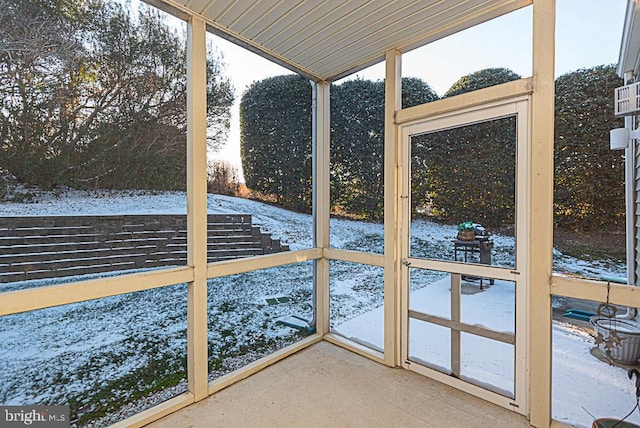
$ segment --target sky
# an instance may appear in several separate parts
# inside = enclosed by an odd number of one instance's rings
[[[506,67],[524,77],[532,76],[532,45],[531,41],[532,7],[527,7],[404,54],[402,58],[402,73],[404,77],[419,77],[428,83],[439,95],[443,95],[461,76],[489,67]],[[627,0],[557,0],[556,33],[556,77],[571,71],[596,65],[617,63]],[[227,74],[231,79],[236,92],[236,101],[232,109],[231,127],[227,147],[211,157],[226,160],[235,165],[240,166],[239,131],[239,103],[243,93],[251,83],[273,76],[292,73],[286,69],[216,36],[209,34],[209,38],[223,54]],[[351,79],[358,77],[373,80],[384,79],[384,63],[380,63],[346,78]]]

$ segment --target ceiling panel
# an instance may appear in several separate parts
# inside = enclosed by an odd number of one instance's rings
[[[255,6],[247,13],[246,13],[233,24],[234,30],[246,35],[249,29],[263,17],[272,11],[279,12],[278,7],[284,0],[281,0],[277,3],[264,2],[254,3]]]
[[[312,16],[312,25],[303,24],[300,30],[290,34],[289,39],[275,47],[278,50],[289,56],[289,51],[301,44],[306,44],[317,45],[316,37],[319,35],[330,35],[337,31],[342,27],[349,27],[355,17],[368,2],[367,0],[356,0],[348,2],[338,1],[336,6],[329,12],[321,17]]]
[[[315,80],[331,81],[357,71],[370,64],[384,58],[384,53],[391,49],[407,51],[484,21],[488,20],[530,4],[530,0],[344,0],[149,0],[156,4],[160,2],[181,9],[185,12],[199,14],[205,18],[210,30],[306,76]]]
[[[348,44],[352,43],[369,30],[368,28],[376,25],[392,12],[399,2],[392,3],[388,2],[383,7],[379,7],[369,1],[362,10],[358,17],[354,17],[350,25],[342,25],[335,31],[326,37],[324,41],[324,46],[312,50],[313,45],[305,45],[301,44],[290,50],[289,55],[293,58],[298,58],[301,60],[307,60],[312,56],[322,55],[325,52],[333,49],[336,44]],[[416,3],[411,0],[405,0],[404,3],[411,4]]]
[[[283,12],[281,9],[279,9],[280,15],[277,19],[266,21],[262,23],[264,30],[254,38],[255,42],[261,45],[269,45],[274,43],[274,39],[282,40],[283,36],[281,35],[289,29],[290,32],[293,24],[298,22],[305,17],[317,13],[316,9],[322,6],[321,2],[317,1],[310,1],[306,0]]]
[[[287,19],[289,15],[295,11],[300,9],[304,4],[309,2],[305,0],[282,0],[276,4],[266,13],[259,17],[259,19],[249,27],[243,30],[243,34],[250,39],[256,40],[268,38],[263,33],[268,29],[272,29],[275,31],[280,21]],[[287,13],[282,13],[282,8],[286,6],[288,9]]]
[[[349,40],[342,43],[337,47],[331,50],[330,56],[322,58],[318,57],[308,59],[308,64],[312,67],[320,67],[322,63],[329,64],[344,58],[372,57],[381,54],[390,49],[403,47],[413,41],[416,34],[428,34],[432,31],[443,28],[474,12],[481,1],[466,2],[464,9],[461,4],[445,6],[441,3],[436,4],[430,15],[418,14],[410,14],[396,20],[398,25],[391,27],[382,27],[369,34],[358,34]]]
[[[329,43],[325,45],[331,49],[317,48],[295,60],[304,60],[311,64],[318,63],[326,58],[344,56],[344,52],[349,51],[368,50],[372,49],[377,51],[380,41],[388,37],[399,40],[402,33],[406,33],[405,28],[426,15],[415,12],[424,10],[424,6],[416,4],[416,2],[410,2],[401,9],[382,9],[371,14],[367,19],[368,23],[357,23],[350,27],[345,27],[344,32],[352,32],[342,40],[330,40],[338,33],[328,36]],[[431,6],[426,6],[431,10],[427,17],[436,17],[442,10],[448,6],[441,2],[431,2]],[[389,18],[393,19],[394,25],[388,25]],[[363,52],[364,56],[370,56],[370,53]]]
[[[209,5],[209,4],[214,2],[216,0],[190,0],[185,3],[185,4],[188,8],[199,13]]]
[[[231,29],[235,32],[239,32],[242,30],[237,28],[237,23],[242,17],[251,16],[254,9],[258,9],[263,7],[268,8],[268,4],[265,2],[242,2],[236,1],[234,5],[227,10],[223,15],[219,17],[218,22],[222,25]]]
[[[229,12],[232,8],[237,7],[237,2],[234,0],[214,0],[207,5],[200,13],[205,17],[214,22],[219,22],[225,14]]]

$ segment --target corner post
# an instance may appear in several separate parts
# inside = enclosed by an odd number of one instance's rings
[[[399,365],[401,352],[400,347],[400,294],[401,290],[400,281],[399,254],[400,254],[399,215],[398,191],[399,187],[398,168],[398,153],[399,149],[398,132],[395,122],[395,113],[402,108],[401,89],[401,54],[396,50],[386,52],[385,107],[384,156],[384,360],[387,365],[393,367]]]
[[[313,90],[312,109],[312,153],[313,165],[312,169],[313,191],[313,246],[324,250],[329,247],[330,191],[329,192],[330,172],[329,164],[330,160],[330,84],[326,82],[312,83]],[[329,278],[329,260],[323,257],[314,262],[315,304],[316,317],[315,322],[316,332],[321,335],[329,333],[330,328],[329,311],[330,301]]]
[[[554,78],[555,56],[555,0],[533,0],[533,65],[534,91],[532,97],[530,155],[528,185],[528,216],[529,224],[527,248],[528,260],[527,264],[529,296],[529,345],[528,349],[529,369],[529,397],[530,423],[536,427],[549,427],[551,420],[551,360],[552,356],[551,303],[551,293],[550,284],[552,272],[553,219],[554,129],[554,110],[555,82]],[[536,358],[531,354],[534,349]]]
[[[207,224],[206,117],[207,113],[206,100],[206,28],[204,20],[198,17],[192,17],[188,23],[187,48],[187,244],[188,250],[187,263],[194,271],[193,281],[188,284],[187,335],[187,364],[188,389],[194,396],[196,402],[208,396],[208,363],[207,288]]]

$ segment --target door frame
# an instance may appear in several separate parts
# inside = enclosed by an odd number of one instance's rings
[[[405,368],[419,373],[488,401],[523,414],[528,415],[528,401],[529,365],[527,350],[529,341],[527,304],[529,291],[527,262],[528,222],[528,180],[530,164],[531,96],[524,95],[423,117],[399,125],[400,147],[401,154],[398,165],[398,204],[402,213],[398,235],[401,245],[400,259],[402,263],[400,272],[401,284],[401,364]],[[410,243],[411,199],[410,179],[411,171],[411,151],[410,136],[420,134],[439,131],[511,116],[516,116],[516,187],[515,191],[516,205],[516,255],[514,268],[507,268],[410,257],[409,252]],[[515,334],[514,399],[505,396],[420,364],[408,360],[409,324],[409,266],[452,273],[452,291],[459,282],[459,274],[488,277],[510,281],[516,283],[515,310]]]

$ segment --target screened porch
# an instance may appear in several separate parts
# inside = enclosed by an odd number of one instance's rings
[[[186,337],[180,339],[186,361],[184,389],[132,416],[125,416],[113,426],[409,426],[565,426],[552,418],[552,300],[553,296],[640,307],[640,297],[635,287],[555,275],[552,268],[553,230],[555,0],[331,1],[153,0],[148,3],[187,22],[187,261],[181,266],[1,293],[0,316],[10,316],[154,290],[168,290],[184,307],[180,317],[186,326]],[[307,248],[254,257],[207,263],[206,33],[213,33],[279,64],[312,81],[312,244]],[[421,153],[459,130],[505,122],[511,129],[510,171],[513,241],[505,256],[488,263],[459,260],[452,243],[443,256],[415,243],[418,230],[412,224],[412,207]],[[382,252],[341,248],[332,241],[330,213],[331,83],[379,62],[385,63],[384,160],[384,214]],[[402,105],[402,55],[446,36],[526,7],[532,8],[532,74],[511,82],[407,108]],[[296,319],[288,319],[286,339],[265,339],[266,356],[261,355],[229,372],[215,372],[225,357],[211,354],[211,341],[233,341],[234,329],[217,327],[210,316],[218,311],[207,302],[220,294],[235,294],[234,281],[248,274],[253,284],[276,284],[263,294],[277,304],[296,300]],[[355,328],[344,323],[335,304],[338,275],[353,269],[370,269],[379,289],[376,313]],[[495,292],[505,319],[479,319],[491,294]],[[278,278],[296,278],[289,290],[278,290]],[[153,310],[162,325],[162,310],[176,302],[168,299]],[[254,312],[238,312],[236,316],[247,322]],[[254,305],[266,313],[271,302]],[[487,371],[489,366],[500,366],[505,372]],[[422,296],[422,284],[431,294]]]

